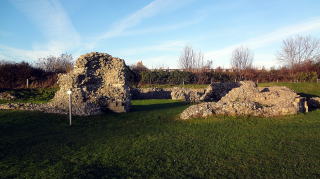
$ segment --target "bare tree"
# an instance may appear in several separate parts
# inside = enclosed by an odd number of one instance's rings
[[[254,56],[252,52],[249,49],[245,47],[238,47],[232,52],[231,63],[232,68],[238,70],[242,70],[247,69],[252,67],[252,64]]]
[[[291,67],[295,65],[300,64],[305,61],[309,60],[310,61],[319,62],[320,60],[320,40],[315,38],[313,38],[310,36],[302,36],[298,35],[298,36],[291,37],[283,41],[282,47],[280,53],[279,51],[278,57],[279,61]]]
[[[73,68],[73,58],[71,54],[68,54],[64,53],[66,54],[61,54],[59,57],[51,56],[44,58],[39,58],[39,60],[36,64],[36,66],[48,72],[54,72],[63,73],[71,71]]]
[[[180,68],[184,69],[185,70],[191,70],[193,68],[195,60],[195,53],[191,46],[185,46],[180,56],[179,60],[179,64]]]
[[[204,58],[204,56],[202,52],[196,52],[192,47],[188,46],[185,46],[180,56],[179,60],[179,64],[180,68],[189,71],[197,71],[205,69],[210,69],[212,64],[212,61],[210,60],[205,61]]]

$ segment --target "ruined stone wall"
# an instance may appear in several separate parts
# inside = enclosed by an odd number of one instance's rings
[[[130,90],[132,99],[171,99],[171,94],[172,88],[133,88]]]
[[[182,112],[180,116],[181,119],[187,119],[195,117],[206,117],[215,114],[221,115],[238,116],[253,116],[268,117],[295,114],[299,112],[308,112],[308,107],[306,104],[306,99],[300,96],[293,91],[286,87],[276,87],[258,88],[255,82],[245,81],[243,82],[239,82],[239,86],[232,89],[223,97],[217,102],[210,102],[202,103],[195,105],[191,106]]]
[[[172,99],[175,100],[182,100],[188,102],[194,103],[195,102],[199,102],[201,101],[201,97],[205,94],[205,89],[199,89],[181,88],[173,88],[171,94]]]
[[[59,89],[52,100],[48,105],[54,108],[63,109],[68,109],[68,97],[67,90],[71,89],[72,93],[73,113],[79,115],[87,115],[98,114],[105,110],[110,110],[116,112],[128,112],[130,105],[130,93],[126,78],[127,68],[123,59],[111,57],[113,56],[104,53],[93,52],[80,56],[75,65],[74,70],[67,74],[60,75],[58,81]]]

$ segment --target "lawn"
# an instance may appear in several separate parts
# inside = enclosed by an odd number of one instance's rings
[[[4,100],[0,100],[0,104],[11,102],[20,103],[27,103],[25,102],[32,103],[43,103],[47,102],[54,97],[54,95],[57,90],[56,88],[41,88],[37,89],[11,89],[13,90],[0,89],[0,92],[4,92],[5,91],[17,97],[17,99],[13,101]]]
[[[231,117],[217,116],[206,119],[194,119],[186,121],[176,120],[181,111],[188,107],[185,103],[171,100],[135,100],[133,103],[132,112],[121,114],[108,113],[103,115],[87,117],[74,117],[73,126],[68,126],[67,116],[63,115],[46,114],[38,112],[10,111],[0,111],[0,178],[142,178],[246,178],[320,178],[320,110],[300,115],[272,118],[240,117]],[[320,88],[318,84],[302,85],[298,86],[289,86],[309,95],[319,95]]]

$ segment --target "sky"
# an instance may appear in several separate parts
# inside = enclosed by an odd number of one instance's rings
[[[212,60],[214,68],[218,67],[229,68],[232,51],[236,48],[242,46],[248,47],[254,54],[254,67],[278,67],[277,54],[281,48],[282,40],[297,35],[309,35],[316,38],[320,38],[320,0],[270,0],[266,1],[256,0],[120,0],[0,0],[0,60],[36,62],[40,58],[52,55],[57,56],[62,53],[72,54],[77,59],[80,55],[94,51],[107,53],[113,56],[124,59],[129,66],[141,60],[148,68],[179,68],[178,61],[184,47],[188,45],[203,53],[206,60]]]

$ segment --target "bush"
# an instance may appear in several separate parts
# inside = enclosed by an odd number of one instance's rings
[[[26,62],[23,62],[19,63],[6,63],[0,64],[0,88],[26,88],[27,84],[26,86],[27,79],[29,79],[29,87],[33,88],[46,87],[51,87],[55,85],[57,80],[57,74],[55,73],[49,72],[45,72],[44,70],[37,68],[33,67],[27,63]]]
[[[301,72],[297,74],[296,77],[299,81],[305,81],[312,82],[317,81],[318,76],[316,72]]]

